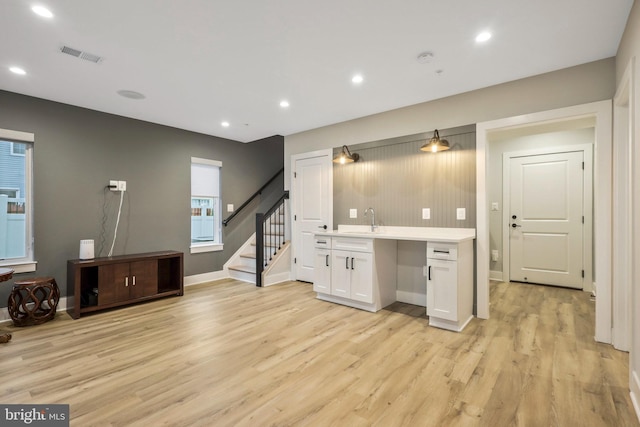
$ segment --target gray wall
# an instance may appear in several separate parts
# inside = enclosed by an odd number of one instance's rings
[[[475,228],[476,191],[475,186],[475,125],[463,128],[439,130],[440,137],[449,141],[451,149],[440,153],[427,153],[420,151],[420,147],[432,136],[433,132],[364,144],[349,145],[350,150],[361,155],[358,162],[343,165],[333,164],[334,227],[340,224],[369,224],[371,219],[363,215],[367,207],[374,207],[376,214],[376,221],[379,225],[466,228]],[[466,220],[456,220],[456,208],[466,208]],[[422,220],[422,208],[430,208],[431,220]],[[358,209],[358,219],[349,218],[349,209]]]
[[[103,190],[110,179],[128,181],[114,255],[129,254],[169,249],[185,252],[185,276],[221,270],[224,263],[250,235],[255,221],[251,211],[241,215],[223,231],[224,251],[190,255],[190,157],[200,157],[222,161],[222,191],[223,217],[227,217],[226,204],[232,203],[237,207],[283,166],[283,142],[281,136],[250,144],[246,144],[34,98],[0,91],[0,128],[34,133],[34,229],[37,272],[14,276],[20,278],[36,275],[54,276],[66,295],[66,260],[78,258],[79,239],[94,239],[98,250],[103,220],[103,208],[106,204],[106,246],[102,255],[108,253],[120,195]],[[0,303],[5,307],[10,286],[6,284],[0,287]],[[258,205],[257,200],[251,207],[254,213]]]

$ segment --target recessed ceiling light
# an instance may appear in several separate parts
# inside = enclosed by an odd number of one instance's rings
[[[221,126],[225,127],[229,127],[230,125],[230,123],[226,121],[222,121],[224,122],[221,122]]]
[[[12,72],[12,73],[20,75],[26,75],[26,71],[25,70],[21,68],[16,66],[13,66],[8,69]]]
[[[476,36],[475,41],[479,43],[485,42],[489,40],[492,36],[492,34],[491,33],[487,31],[483,31]]]
[[[52,18],[54,16],[52,12],[50,10],[43,6],[39,5],[34,5],[31,9],[33,12],[42,17],[48,18]]]
[[[433,60],[434,56],[435,55],[431,52],[424,52],[419,54],[416,58],[418,62],[422,64],[429,63]]]
[[[135,91],[129,90],[120,90],[116,92],[122,96],[131,99],[138,100],[145,99],[145,95],[141,93]]]
[[[352,82],[355,84],[359,84],[363,82],[363,76],[359,74],[357,74],[352,77]]]
[[[286,108],[290,106],[289,102],[286,100],[282,100],[279,105],[281,106],[279,107]]]

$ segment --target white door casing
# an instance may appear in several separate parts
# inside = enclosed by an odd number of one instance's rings
[[[595,139],[593,149],[593,195],[585,191],[585,196],[593,197],[593,242],[585,240],[585,247],[593,248],[593,270],[585,268],[585,282],[591,282],[593,277],[594,292],[597,292],[596,305],[595,339],[600,342],[611,343],[611,254],[612,247],[611,234],[611,150],[612,104],[610,100],[596,102],[551,110],[525,114],[501,119],[477,123],[476,128],[476,228],[476,277],[477,317],[485,319],[490,317],[489,276],[490,253],[488,179],[487,163],[490,156],[491,142],[499,139],[501,133],[516,130],[531,134],[548,124],[566,123],[570,124],[587,118],[593,120],[595,128]],[[589,231],[590,227],[585,218],[585,231]],[[585,258],[588,266],[591,259]],[[589,216],[589,211],[585,211],[585,217]],[[585,165],[585,171],[590,169]]]
[[[332,149],[296,155],[291,158],[292,166],[291,171],[292,202],[293,210],[292,215],[293,267],[294,279],[302,281],[313,282],[314,278],[315,251],[314,244],[314,233],[324,228],[333,229],[333,223],[332,213],[333,209],[332,164]]]
[[[508,252],[510,264],[508,280],[568,287],[579,289],[583,288],[584,263],[583,256],[583,231],[584,211],[583,196],[584,188],[583,151],[576,151],[523,156],[505,153],[504,171],[505,201],[509,240]]]

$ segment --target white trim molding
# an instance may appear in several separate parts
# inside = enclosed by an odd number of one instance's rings
[[[596,341],[611,343],[611,198],[612,170],[611,172],[612,148],[612,100],[603,101],[478,123],[476,129],[476,150],[477,226],[476,256],[477,272],[477,313],[479,318],[489,318],[490,312],[489,290],[490,264],[489,213],[487,165],[491,140],[502,132],[520,130],[524,135],[530,127],[532,133],[537,130],[553,124],[590,119],[595,120],[594,165],[594,265],[596,289],[598,294],[596,302]]]

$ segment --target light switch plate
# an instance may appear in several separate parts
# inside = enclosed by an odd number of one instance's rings
[[[430,208],[423,208],[422,211],[422,219],[428,220],[429,218],[430,220]]]
[[[349,212],[349,218],[357,218],[357,209],[350,209]]]
[[[499,211],[499,203],[497,202],[492,202],[491,205],[491,211]]]
[[[234,205],[232,204],[227,204],[227,212],[233,212],[234,210]]]
[[[457,208],[457,213],[456,211],[457,216],[457,220],[465,220],[466,218],[466,209],[464,208]]]

